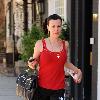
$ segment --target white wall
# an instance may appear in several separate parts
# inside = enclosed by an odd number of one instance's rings
[[[100,45],[99,47],[100,43],[100,15],[99,17],[100,13],[100,0],[99,0],[99,4],[98,17],[98,74],[97,87],[97,100],[100,100]]]
[[[64,18],[65,21],[67,21],[67,0],[48,0],[48,16],[55,13],[58,14],[63,18]]]
[[[48,0],[48,16],[55,13],[55,0]]]
[[[32,5],[31,4],[32,2],[31,1],[33,0],[28,0],[28,3],[31,3],[26,6],[28,6],[28,28],[31,29],[32,25]]]
[[[67,21],[67,0],[64,0],[64,20]]]

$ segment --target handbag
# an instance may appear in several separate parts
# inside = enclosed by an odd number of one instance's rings
[[[25,98],[25,100],[32,100],[33,97],[36,91],[37,87],[37,78],[38,78],[37,74],[37,70],[35,68],[32,72],[32,69],[28,68],[27,70],[23,71],[23,73],[19,74],[16,80],[17,85],[16,88],[16,94],[17,96],[21,96]]]

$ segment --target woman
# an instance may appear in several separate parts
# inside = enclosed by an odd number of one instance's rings
[[[38,75],[39,75],[38,80],[38,100],[64,100],[64,84],[65,86],[64,79],[65,75],[64,70],[64,66],[72,70],[73,70],[74,74],[77,74],[77,78],[75,80],[76,83],[80,83],[81,82],[82,74],[80,69],[79,69],[70,62],[69,62],[67,58],[68,58],[68,52],[69,45],[68,41],[61,40],[59,37],[61,35],[62,25],[62,20],[60,16],[56,14],[52,14],[54,15],[50,15],[47,19],[47,27],[49,35],[49,37],[41,40],[38,40],[35,45],[34,50],[33,59],[35,59],[34,61],[30,62],[28,60],[28,64],[30,68],[34,69],[35,64],[37,64],[38,63],[37,59],[39,59],[39,70]]]

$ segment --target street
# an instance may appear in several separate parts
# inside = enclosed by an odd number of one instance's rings
[[[8,77],[0,74],[0,100],[24,100],[20,97],[16,96],[16,77]]]

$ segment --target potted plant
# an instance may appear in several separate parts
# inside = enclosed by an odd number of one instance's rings
[[[63,22],[62,29],[62,35],[60,37],[65,40],[69,41],[70,39],[70,34],[69,36],[70,30],[70,24],[68,20],[67,22]]]

